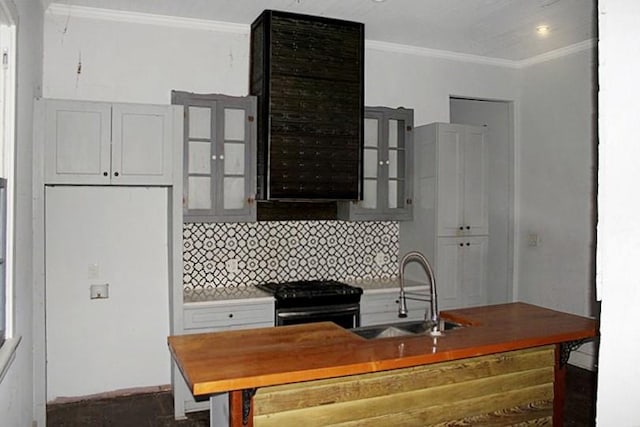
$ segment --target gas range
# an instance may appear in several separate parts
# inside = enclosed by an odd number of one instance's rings
[[[314,300],[314,306],[321,300],[329,301],[332,303],[345,303],[360,302],[360,297],[363,292],[361,288],[353,286],[334,280],[310,280],[308,281],[296,281],[277,283],[270,282],[257,285],[255,286],[273,295],[280,306],[285,305],[297,305],[301,302]]]

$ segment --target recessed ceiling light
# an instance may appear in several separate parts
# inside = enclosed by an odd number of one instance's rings
[[[550,31],[550,27],[547,25],[540,25],[536,27],[536,32],[540,35],[547,35]]]

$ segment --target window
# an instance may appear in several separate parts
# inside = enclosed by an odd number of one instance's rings
[[[11,16],[15,16],[15,11],[8,10],[6,2],[0,1],[0,348],[4,344],[6,339],[13,337],[13,294],[12,277],[13,205],[15,132],[15,29]],[[4,368],[0,365],[0,371]]]
[[[7,285],[6,274],[7,270],[6,265],[6,214],[7,210],[6,199],[6,188],[7,180],[4,178],[0,178],[0,348],[4,343],[6,336],[7,317],[6,302],[6,283]]]

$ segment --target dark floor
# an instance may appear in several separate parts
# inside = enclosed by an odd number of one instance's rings
[[[189,414],[187,420],[177,421],[173,420],[173,404],[171,392],[159,392],[157,393],[142,394],[104,399],[94,399],[71,403],[48,405],[47,410],[47,426],[52,427],[132,427],[209,426],[208,412],[201,412]],[[565,426],[572,427],[595,426],[595,403],[596,373],[569,365],[567,373],[566,384]]]
[[[568,365],[566,379],[564,427],[595,426],[595,417],[596,387],[597,373],[576,367],[572,365]]]

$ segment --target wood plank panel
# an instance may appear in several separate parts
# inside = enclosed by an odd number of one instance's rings
[[[434,424],[433,427],[466,427],[470,426],[479,427],[529,426],[548,426],[552,425],[552,416],[550,415],[552,410],[552,402],[549,400],[530,402],[529,404],[507,409],[495,411],[490,413],[442,423]]]
[[[338,427],[421,427],[442,424],[449,425],[449,422],[460,423],[464,425],[465,419],[472,419],[476,416],[486,414],[485,411],[496,412],[501,409],[490,409],[494,407],[498,407],[509,403],[514,396],[507,394],[500,395],[490,395],[482,398],[425,408],[417,408],[364,419],[337,423],[319,424],[323,426]],[[528,388],[512,393],[521,398],[546,396],[549,391],[541,388],[535,389]],[[262,427],[262,424],[253,424],[257,427]],[[306,421],[305,427],[311,425]],[[546,415],[550,416],[550,409]],[[550,402],[549,397],[544,399]],[[517,423],[522,424],[527,420]]]
[[[523,351],[516,355],[516,352],[480,357],[463,362],[444,362],[438,364],[370,374],[358,375],[358,381],[353,381],[353,376],[316,381],[311,389],[308,383],[298,383],[259,389],[259,397],[254,403],[257,413],[264,414],[289,410],[309,406],[382,396],[391,393],[400,393],[427,387],[433,387],[475,380],[492,376],[542,368],[549,369],[553,364],[553,350],[537,348]]]
[[[533,405],[537,401],[553,401],[554,347],[547,346],[539,349],[519,351],[438,364],[371,374],[357,375],[334,380],[323,380],[285,386],[270,387],[259,390],[254,399],[254,426],[263,427],[288,425],[323,426],[333,425],[356,426],[419,426],[483,416],[493,413],[511,414],[511,421],[517,423],[546,418],[551,415],[551,405]]]
[[[378,398],[354,401],[337,404],[330,404],[254,417],[254,426],[259,427],[296,426],[314,427],[339,425],[352,426],[422,426],[479,415],[526,404],[531,399],[540,400],[553,399],[552,383],[510,390],[500,393],[484,394],[471,398],[467,395],[458,396],[457,390],[473,388],[474,384],[463,384],[455,389],[446,391],[442,397],[434,402],[432,398],[439,395],[439,390],[435,389],[428,393],[412,392],[405,395],[390,395]]]
[[[443,427],[495,427],[544,426],[551,426],[552,422],[551,409],[552,403],[549,399],[545,401],[540,401],[535,405],[524,405],[521,407],[504,410],[495,411],[491,413],[475,416],[471,416],[455,420],[447,420],[443,422],[434,423],[432,419],[423,420],[419,419],[405,419],[402,415],[399,417],[391,416],[378,419],[373,419],[335,424],[331,424],[330,427],[386,427],[390,426],[399,427],[414,427],[418,426]]]

